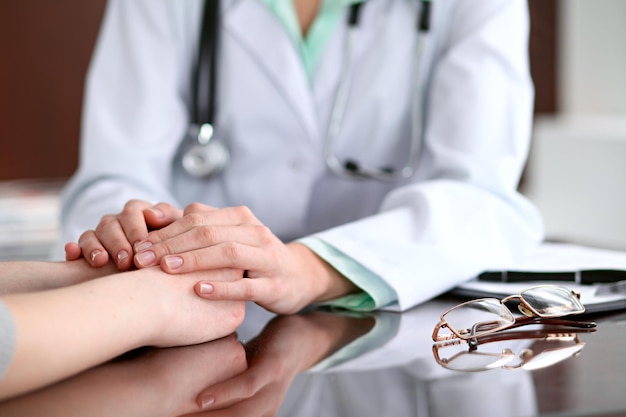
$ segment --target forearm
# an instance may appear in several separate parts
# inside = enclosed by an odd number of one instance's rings
[[[9,294],[39,291],[63,287],[76,284],[98,277],[115,272],[115,269],[108,265],[101,268],[92,268],[82,259],[70,262],[40,262],[36,261],[28,262],[4,262],[0,263],[0,296]]]
[[[122,274],[101,280],[90,281],[79,285],[32,294],[17,294],[4,297],[3,301],[12,314],[16,325],[17,337],[13,358],[5,376],[0,382],[0,398],[28,389],[38,387],[58,379],[66,377],[114,357],[121,353],[142,345],[149,339],[151,329],[146,318],[155,316],[156,312],[150,303],[142,302],[139,289],[133,290],[136,280]]]
[[[15,294],[0,298],[9,310],[15,322],[17,337],[13,358],[4,377],[0,382],[0,398],[29,390],[66,377],[105,361],[134,348],[146,345],[164,347],[196,344],[223,337],[234,332],[243,319],[245,307],[243,302],[230,301],[208,302],[196,296],[193,291],[194,283],[208,275],[217,281],[242,279],[239,270],[223,270],[174,276],[165,273],[157,267],[116,274],[68,287],[30,294]]]
[[[190,413],[197,410],[194,396],[198,390],[239,374],[246,369],[246,359],[243,347],[234,335],[212,342],[188,347],[164,349],[155,349],[137,358],[108,363],[29,395],[21,396],[10,401],[0,403],[0,415],[5,416],[46,415],[46,417],[66,417],[69,409],[73,410],[73,415],[96,417],[102,416],[169,417]]]

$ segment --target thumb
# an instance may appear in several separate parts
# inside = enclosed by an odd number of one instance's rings
[[[159,203],[142,211],[147,225],[150,229],[159,229],[164,227],[181,218],[183,214],[182,210],[170,204],[164,203]]]

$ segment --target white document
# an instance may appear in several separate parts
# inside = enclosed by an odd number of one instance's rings
[[[626,271],[626,252],[603,249],[570,244],[556,243],[543,243],[536,251],[529,256],[524,258],[509,268],[510,271],[547,272],[581,271],[584,270],[617,270]]]
[[[490,271],[480,278],[473,279],[455,288],[451,293],[464,298],[472,298],[492,296],[499,298],[518,293],[524,289],[539,285],[553,284],[562,286],[581,293],[581,300],[589,313],[626,309],[626,291],[611,292],[605,289],[620,283],[600,282],[596,281],[613,281],[626,280],[626,252],[588,247],[578,245],[555,243],[544,243],[531,255],[510,266],[506,271]],[[486,275],[493,275],[497,281],[484,280]],[[591,282],[580,277],[588,277],[595,278]],[[626,287],[624,281],[621,286]]]

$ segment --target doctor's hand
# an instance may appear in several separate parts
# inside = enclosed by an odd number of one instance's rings
[[[270,321],[258,336],[245,345],[248,359],[248,367],[243,373],[209,386],[198,395],[197,404],[204,411],[192,416],[272,416],[276,415],[295,377],[351,342],[369,332],[375,324],[375,318],[366,316],[362,317],[354,317],[318,311],[310,311],[305,313],[285,316],[278,316]]]
[[[297,243],[284,244],[245,207],[234,207],[219,209],[196,203],[185,208],[183,217],[160,229],[149,232],[146,237],[135,245],[135,265],[141,268],[159,264],[164,271],[174,274],[194,271],[232,268],[245,271],[243,279],[227,282],[201,281],[195,287],[196,293],[202,297],[213,300],[239,300],[252,301],[271,311],[281,314],[295,313],[310,304],[335,298],[358,290],[358,288],[305,246]]]
[[[71,241],[65,245],[66,260],[71,261],[82,257],[94,267],[101,267],[113,261],[119,270],[127,270],[133,267],[134,244],[147,238],[150,230],[161,228],[182,217],[183,211],[175,206],[164,203],[154,204],[140,200],[131,200],[126,203],[121,213],[104,215],[95,229],[85,231],[80,237],[77,243]]]

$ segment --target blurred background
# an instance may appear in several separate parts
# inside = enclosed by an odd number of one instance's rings
[[[105,5],[105,0],[82,1],[78,0],[21,0],[0,2],[0,260],[46,259],[52,242],[56,239],[58,229],[59,193],[64,183],[77,167],[81,107],[84,78]]]
[[[626,193],[622,184],[626,175],[626,55],[622,42],[626,37],[626,3],[622,0],[528,0],[531,13],[531,67],[536,89],[535,124],[532,152],[520,189],[535,202],[543,213],[549,238],[608,248],[626,249]],[[33,259],[45,257],[50,243],[57,236],[58,192],[77,167],[80,120],[84,77],[103,13],[106,0],[57,0],[53,2],[41,0],[0,1],[0,259]]]
[[[553,111],[544,112],[539,106],[535,124],[532,150],[522,189],[539,207],[544,217],[548,238],[614,249],[626,250],[626,51],[622,40],[626,39],[626,3],[622,0],[562,0],[557,2],[554,25],[556,38],[554,91],[556,101]],[[540,0],[531,0],[532,5],[539,6]],[[533,55],[533,61],[542,60],[540,56]],[[537,84],[538,93],[542,94],[541,85]],[[542,16],[536,24],[542,26]]]

